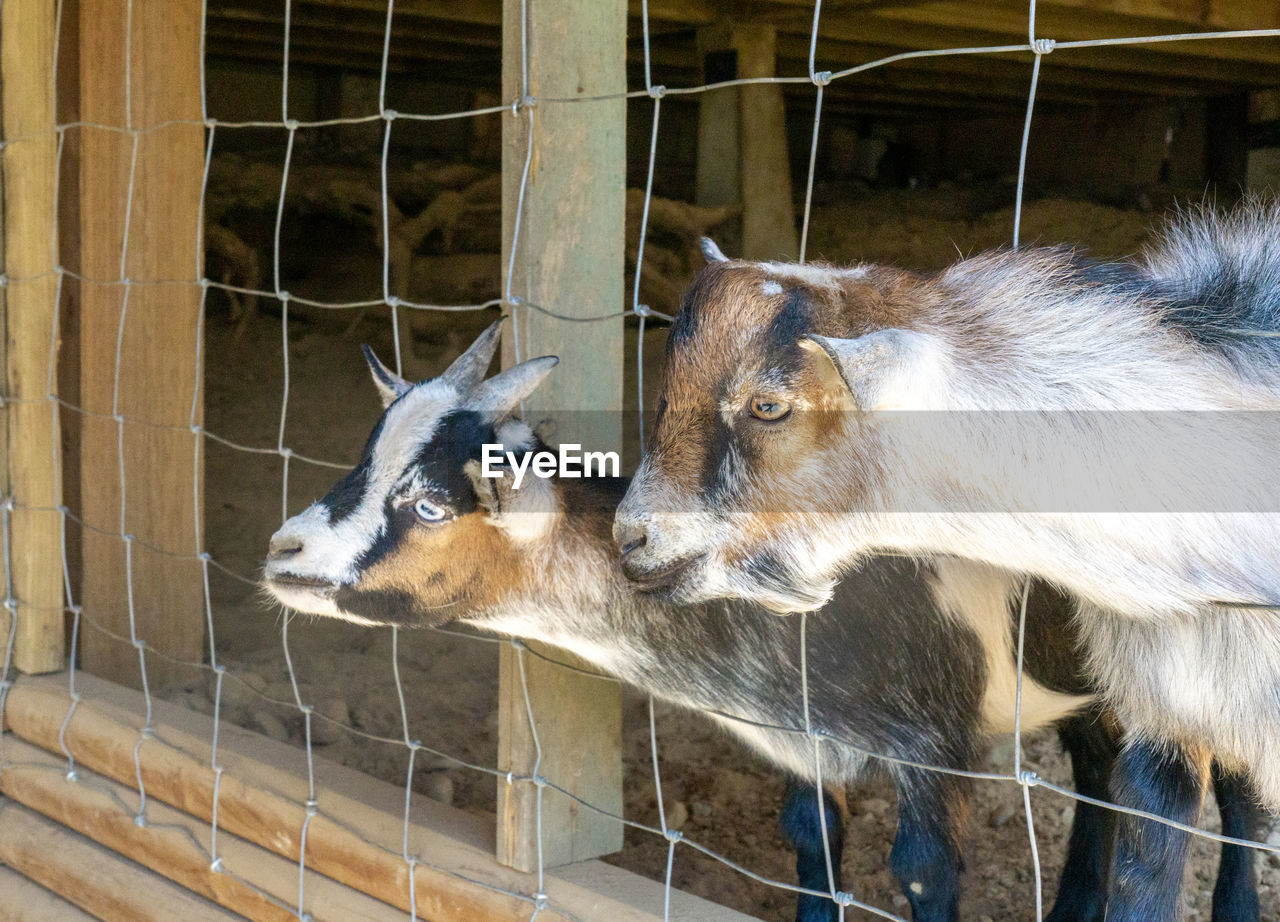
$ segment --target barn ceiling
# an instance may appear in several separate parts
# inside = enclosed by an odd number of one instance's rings
[[[1050,105],[1081,105],[1226,94],[1248,89],[1280,86],[1280,38],[1249,38],[1058,50],[1044,59],[1038,98]],[[1027,40],[1027,0],[828,0],[823,4],[817,52],[818,69],[835,71],[907,51],[1023,43]],[[502,3],[498,0],[399,0],[395,3],[388,63],[391,72],[434,83],[464,84],[497,91],[500,79]],[[931,57],[892,63],[843,80],[832,105],[854,100],[863,105],[1013,109],[1025,102],[1032,55],[1023,51],[999,55]],[[1036,35],[1062,41],[1206,31],[1280,28],[1280,4],[1270,0],[1039,0]],[[806,75],[813,0],[761,0],[733,3],[710,0],[649,0],[653,80],[671,87],[700,84],[705,79],[696,46],[699,29],[728,21],[766,22],[778,28],[778,74]],[[293,0],[290,10],[290,60],[297,64],[376,72],[381,68],[387,9],[386,0]],[[285,28],[282,0],[209,0],[208,51],[212,58],[280,66]],[[632,88],[643,88],[640,1],[632,0],[628,46]],[[813,92],[802,85],[787,92]]]

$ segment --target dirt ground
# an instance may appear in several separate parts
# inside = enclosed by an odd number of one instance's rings
[[[683,815],[685,835],[769,878],[792,881],[795,868],[776,828],[783,779],[697,715],[658,705],[658,743],[669,817]],[[833,260],[873,259],[928,270],[964,254],[1007,242],[1013,221],[1008,198],[948,188],[923,192],[879,192],[815,211],[810,244],[812,255]],[[379,411],[357,348],[366,341],[388,356],[393,345],[386,311],[369,310],[355,325],[351,313],[309,311],[293,306],[288,323],[290,382],[285,443],[303,455],[351,464]],[[496,764],[496,648],[489,642],[432,632],[409,632],[401,637],[399,664],[406,692],[410,737],[470,761]],[[284,507],[291,514],[325,493],[340,472],[296,461],[290,466],[288,497],[282,497],[282,461],[277,455],[241,453],[210,442],[207,455],[208,541],[213,556],[237,573],[253,576]],[[289,625],[290,650],[304,697],[351,727],[395,739],[403,734],[393,681],[390,632],[300,618]],[[268,307],[239,337],[214,304],[209,321],[206,406],[210,431],[248,445],[275,446],[283,389],[280,319]],[[963,917],[996,922],[1034,918],[1034,876],[1020,791],[1015,784],[978,783],[964,882]],[[212,586],[219,656],[232,672],[272,698],[292,700],[281,646],[280,613],[243,582],[216,575]],[[844,886],[862,900],[901,914],[908,910],[887,867],[895,822],[894,794],[884,779],[873,778],[851,790]],[[1132,253],[1157,215],[1074,201],[1047,200],[1029,204],[1024,215],[1023,240],[1084,243],[1095,256]],[[753,881],[684,846],[676,850],[675,885],[767,920],[790,919],[795,907],[790,894]],[[317,252],[334,243],[333,258],[315,262],[307,277],[287,283],[294,293],[337,302],[377,294],[379,265],[376,248],[315,240]],[[405,355],[409,375],[436,374],[493,316],[451,313],[421,318]],[[645,697],[628,691],[625,698],[626,813],[641,822],[657,824]],[[404,784],[407,751],[319,724],[318,752],[395,784]],[[467,810],[493,811],[496,782],[488,775],[419,759],[414,788]],[[1031,798],[1048,902],[1054,891],[1073,805],[1051,792],[1036,790]],[[229,717],[300,745],[301,723],[296,710],[269,705],[228,682]],[[1186,885],[1188,919],[1208,919],[1217,849],[1198,840]],[[606,860],[660,880],[667,860],[665,840],[629,829],[624,852]],[[1030,767],[1053,782],[1070,783],[1067,767],[1051,735],[1030,736],[1025,747]],[[1280,862],[1260,859],[1264,919],[1280,921]],[[664,330],[651,328],[645,342],[647,388],[656,386]],[[168,694],[204,712],[212,709],[203,684],[169,690]],[[988,761],[993,770],[1011,765],[1011,741],[1000,741]],[[634,389],[635,328],[629,328],[625,381]]]

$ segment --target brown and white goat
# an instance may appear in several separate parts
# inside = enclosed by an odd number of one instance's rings
[[[681,607],[634,590],[615,565],[610,531],[614,510],[627,484],[620,478],[514,480],[485,478],[479,462],[484,444],[519,453],[542,448],[528,427],[510,414],[555,362],[539,358],[481,382],[496,343],[495,325],[441,377],[412,387],[369,358],[387,406],[358,465],[323,499],[286,523],[272,539],[265,586],[289,608],[369,624],[428,626],[457,621],[558,645],[662,699],[703,712],[755,752],[795,777],[783,813],[783,829],[795,847],[802,895],[797,916],[806,922],[832,922],[838,905],[824,894],[841,883],[827,879],[812,740],[793,729],[804,727],[799,626],[746,601]],[[832,738],[821,747],[823,779],[838,786],[856,779],[882,753],[900,794],[899,829],[890,860],[918,921],[947,922],[956,919],[960,846],[970,798],[968,780],[903,763],[973,769],[990,733],[1012,729],[1015,677],[1008,578],[986,566],[946,560],[922,568],[903,558],[871,558],[840,581],[828,613],[807,628],[807,662],[813,726]],[[1113,736],[1090,702],[1058,595],[1038,585],[1027,612],[1037,643],[1023,691],[1023,727],[1058,721],[1082,794],[1103,796],[1114,752]],[[1083,802],[1078,809],[1054,922],[1102,920],[1107,814]],[[1227,860],[1220,892],[1253,892],[1248,862]],[[843,831],[839,812],[823,799],[829,842],[837,875]],[[1240,811],[1223,815],[1230,829],[1250,818]],[[1247,916],[1219,914],[1218,922],[1244,922]]]
[[[642,587],[687,601],[757,598],[779,611],[812,610],[826,603],[841,571],[877,551],[955,555],[1048,580],[1073,595],[1090,673],[1129,731],[1113,794],[1123,804],[1194,823],[1212,758],[1249,775],[1266,804],[1280,808],[1280,611],[1262,609],[1280,602],[1280,507],[1275,494],[1280,429],[1280,209],[1252,202],[1227,218],[1206,211],[1184,217],[1139,262],[1093,264],[1062,248],[979,254],[930,277],[872,264],[843,269],[726,260],[714,245],[671,330],[657,420],[648,451],[616,518],[625,571]],[[1124,817],[1109,920],[1173,919],[1186,847],[1183,833]]]

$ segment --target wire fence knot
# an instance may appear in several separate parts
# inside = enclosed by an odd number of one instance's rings
[[[844,891],[837,891],[831,895],[833,900],[839,907],[847,908],[853,905],[855,901],[854,897],[851,893]]]
[[[812,74],[811,79],[815,86],[822,87],[828,86],[833,78],[832,71],[820,71]]]
[[[674,844],[678,843],[683,840],[683,835],[682,831],[677,829],[668,828],[663,831],[663,836],[669,843]]]
[[[1040,782],[1038,775],[1033,771],[1024,769],[1018,773],[1017,779],[1019,783],[1027,787],[1036,787]]]
[[[635,306],[634,313],[640,317],[649,317],[652,313],[650,306],[646,304],[638,304]]]
[[[648,87],[648,95],[655,100],[660,100],[666,95],[667,89],[664,85],[652,85]]]
[[[1056,40],[1049,38],[1038,38],[1031,41],[1031,48],[1036,55],[1046,55],[1052,52],[1056,46]]]
[[[396,119],[399,114],[397,110],[391,109],[383,109],[381,113],[382,118],[388,122]]]

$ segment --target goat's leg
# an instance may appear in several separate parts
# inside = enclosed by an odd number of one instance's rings
[[[899,812],[898,828],[891,854],[891,866],[910,904],[915,922],[953,922],[958,918],[959,874],[962,864],[959,844],[970,812],[971,790],[967,781],[953,776],[913,769],[904,769],[897,773]]]
[[[1175,922],[1179,915],[1181,888],[1189,841],[1189,833],[1126,813],[1116,813],[1116,832],[1107,916],[1108,922]],[[1127,740],[1113,770],[1111,787],[1114,803],[1187,824],[1196,822],[1208,780],[1210,757],[1206,751],[1137,737]]]
[[[780,820],[782,834],[795,850],[798,882],[801,887],[825,893],[832,888],[841,889],[841,864],[844,840],[844,817],[839,805],[829,792],[822,792],[833,881],[828,880],[828,869],[816,788],[810,783],[789,777]],[[836,922],[839,916],[837,905],[830,898],[799,894],[796,917],[797,922]]]
[[[1101,922],[1105,918],[1107,879],[1115,820],[1115,811],[1081,801],[1076,803],[1066,856],[1055,902],[1045,922]],[[1119,750],[1119,735],[1098,708],[1062,720],[1057,726],[1062,747],[1070,755],[1076,792],[1103,801],[1108,800],[1112,768]]]
[[[1241,846],[1223,843],[1217,879],[1212,900],[1212,922],[1258,922],[1260,915],[1255,867],[1256,850]],[[1212,780],[1221,820],[1222,834],[1236,838],[1256,840],[1261,830],[1262,814],[1256,803],[1253,791],[1247,779],[1241,775],[1227,772],[1216,761],[1212,768]]]

